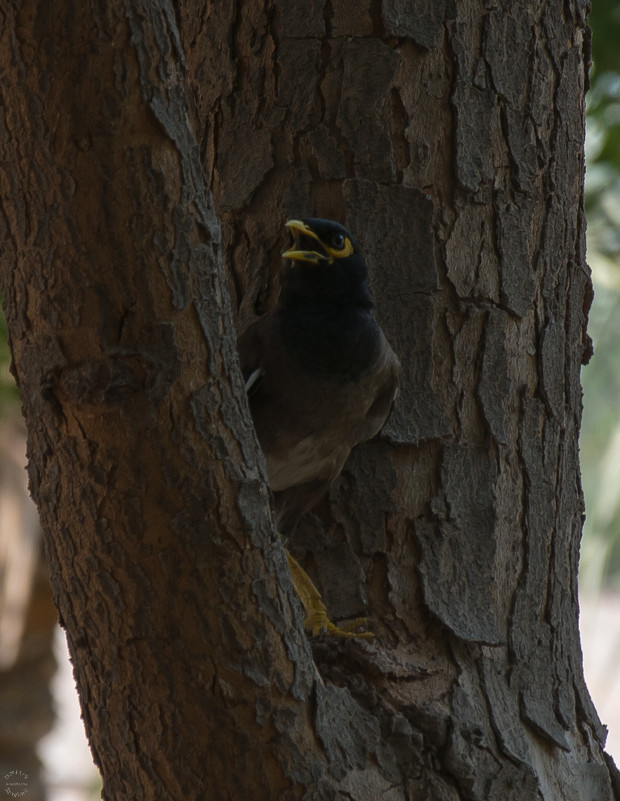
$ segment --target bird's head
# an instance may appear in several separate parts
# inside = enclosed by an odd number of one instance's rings
[[[313,304],[320,298],[320,303],[346,305],[371,309],[372,305],[367,284],[367,270],[365,261],[352,234],[342,225],[334,221],[318,218],[292,219],[285,223],[291,238],[290,248],[281,255],[289,261],[290,268],[284,275],[281,304],[292,306],[306,302]]]
[[[303,262],[316,265],[334,264],[337,260],[345,260],[357,253],[354,239],[345,227],[333,221],[319,218],[307,218],[302,220],[291,219],[285,225],[291,236],[291,242],[288,250],[282,254],[284,258],[294,262]]]

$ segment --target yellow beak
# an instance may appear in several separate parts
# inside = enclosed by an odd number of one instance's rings
[[[290,220],[286,222],[285,227],[291,232],[294,241],[293,246],[282,254],[283,258],[293,261],[302,261],[317,264],[321,261],[333,262],[333,258],[328,255],[325,247],[317,235],[311,228],[302,221],[298,220]],[[316,241],[320,245],[320,250],[305,250],[299,249],[299,244],[300,234]]]

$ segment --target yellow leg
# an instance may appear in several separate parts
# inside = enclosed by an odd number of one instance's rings
[[[322,600],[319,592],[306,572],[287,550],[286,552],[294,586],[307,614],[304,623],[305,628],[315,636],[323,632],[339,637],[354,637],[367,639],[374,638],[374,633],[367,631],[359,632],[355,630],[361,626],[365,626],[368,622],[366,618],[359,618],[341,628],[332,623],[327,614],[327,610]]]

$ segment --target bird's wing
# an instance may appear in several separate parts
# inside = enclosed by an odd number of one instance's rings
[[[265,341],[273,323],[272,314],[267,314],[250,325],[238,338],[237,346],[246,392],[249,396],[256,391],[265,372],[264,357]]]
[[[338,475],[350,451],[355,445],[376,435],[387,419],[397,392],[400,365],[397,358],[381,332],[381,354],[371,369],[359,381],[336,385],[299,367],[287,351],[281,336],[277,319],[272,315],[267,315],[253,324],[240,338],[238,344],[241,363],[257,435],[266,458],[271,488],[275,492],[315,481],[331,481]]]
[[[245,384],[245,388],[246,394],[250,397],[253,389],[256,389],[260,380],[264,375],[264,368],[260,367],[256,367],[247,377],[244,375]]]
[[[293,365],[289,361],[279,331],[277,320],[273,314],[267,314],[251,325],[238,339],[238,348],[242,372],[257,435],[266,459],[272,489],[277,489],[280,482],[274,482],[275,463],[290,466],[295,449],[304,437],[307,421],[300,415],[298,397],[299,382],[295,377]],[[294,479],[284,479],[285,483]]]
[[[400,362],[385,338],[383,336],[382,351],[383,356],[376,374],[378,380],[373,394],[370,393],[371,401],[357,436],[357,442],[362,442],[372,438],[382,429],[390,413],[398,394],[400,371]]]

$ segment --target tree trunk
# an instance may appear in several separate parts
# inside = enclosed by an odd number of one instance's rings
[[[585,325],[591,289],[584,258],[583,177],[583,93],[588,52],[582,5],[568,2],[506,4],[365,2],[179,3],[58,3],[8,3],[0,53],[6,149],[2,167],[2,282],[17,377],[28,422],[31,484],[45,528],[56,602],[69,639],[86,726],[108,799],[144,798],[558,799],[620,799],[617,773],[602,751],[603,732],[583,681],[577,621],[577,560],[583,508],[578,470],[579,368],[588,347]],[[277,300],[283,220],[313,214],[343,220],[365,245],[380,320],[403,363],[402,395],[381,439],[356,449],[328,501],[303,522],[291,547],[318,581],[335,618],[367,611],[376,619],[376,642],[307,641],[268,503],[264,466],[254,437],[234,352],[233,315],[241,328]]]

